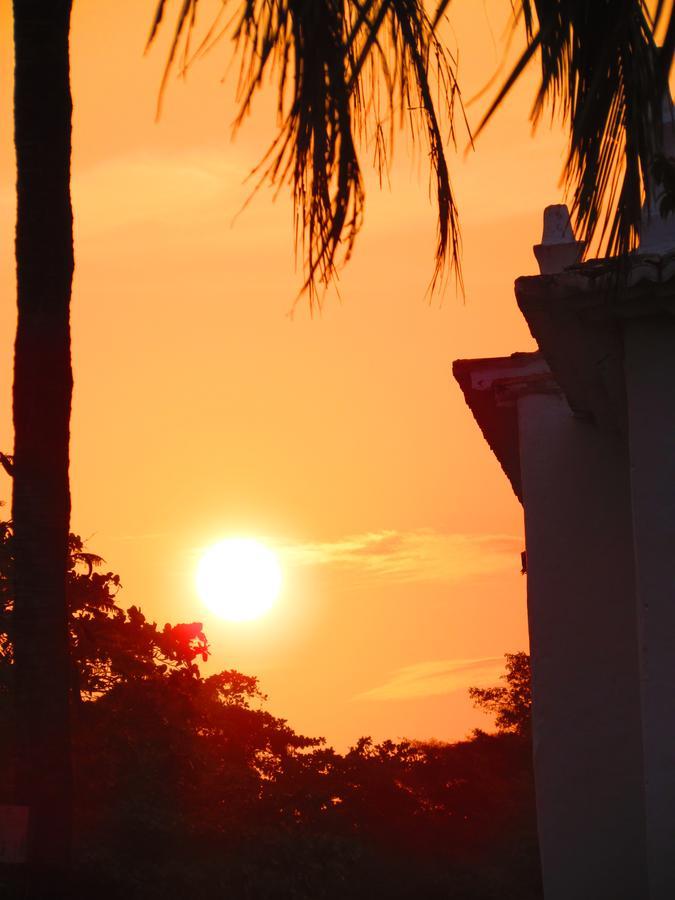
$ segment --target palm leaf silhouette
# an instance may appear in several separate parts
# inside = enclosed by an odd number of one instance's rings
[[[580,234],[589,242],[596,236],[608,254],[625,254],[638,243],[641,209],[645,191],[652,191],[653,164],[662,151],[662,110],[675,42],[675,20],[672,5],[666,21],[666,3],[659,1],[653,17],[643,0],[517,0],[516,19],[524,18],[528,44],[479,126],[479,132],[490,119],[533,57],[539,53],[541,76],[532,112],[532,121],[536,125],[548,104],[553,112],[559,112],[569,128],[570,140],[563,176]],[[658,48],[653,35],[659,26],[665,27],[666,38],[662,48]]]
[[[415,138],[422,132],[427,141],[438,206],[438,228],[433,285],[449,263],[461,280],[459,222],[444,149],[442,123],[447,115],[449,135],[454,142],[454,105],[461,107],[455,60],[437,37],[436,27],[451,5],[450,0],[437,0],[434,16],[428,17],[422,0],[222,0],[222,8],[195,54],[189,44],[196,25],[199,0],[179,0],[163,85],[177,61],[184,72],[194,57],[229,31],[240,58],[238,125],[248,113],[255,95],[272,72],[277,76],[279,131],[256,175],[278,187],[290,183],[296,210],[296,248],[302,252],[310,298],[334,277],[338,261],[348,259],[363,220],[365,196],[359,148],[373,140],[377,165],[386,167],[396,124],[408,127]],[[675,13],[672,2],[639,0],[513,0],[514,26],[525,23],[526,47],[480,124],[479,131],[486,125],[529,64],[539,58],[541,74],[531,116],[536,126],[547,107],[562,116],[571,138],[562,176],[580,236],[590,243],[595,236],[609,254],[624,254],[637,245],[643,198],[652,188],[654,160],[659,160],[657,176],[675,165],[662,155],[662,104],[675,48]],[[149,40],[154,40],[167,12],[169,0],[158,0]],[[220,27],[226,7],[235,9],[227,25]],[[654,35],[658,28],[665,38],[658,48]]]
[[[433,284],[443,275],[447,263],[460,278],[458,219],[444,149],[442,122],[448,121],[449,134],[454,141],[453,110],[459,98],[454,60],[438,40],[421,0],[241,0],[226,26],[211,25],[195,53],[190,50],[190,40],[195,30],[199,0],[180,0],[162,88],[175,65],[184,71],[198,54],[228,31],[240,58],[237,126],[248,113],[255,95],[272,73],[276,76],[279,129],[275,140],[254,172],[260,183],[291,187],[295,207],[296,246],[305,261],[305,286],[314,300],[319,286],[326,285],[335,275],[337,262],[348,259],[362,224],[365,200],[360,148],[371,143],[379,170],[385,169],[393,144],[395,125],[407,127],[416,138],[423,134],[427,141],[438,208],[438,227]],[[159,0],[148,41],[152,44],[167,13],[168,0]]]

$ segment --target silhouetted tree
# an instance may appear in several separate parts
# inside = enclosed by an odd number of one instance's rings
[[[121,586],[119,576],[111,572],[97,572],[103,560],[95,554],[85,551],[80,537],[70,534],[66,588],[71,686],[71,705],[98,698],[120,683],[147,678],[175,671],[189,671],[198,657],[205,661],[210,653],[201,623],[166,625],[160,630],[155,623],[147,621],[141,610],[134,606],[124,609],[117,604],[116,595]],[[15,628],[13,587],[11,573],[14,564],[13,555],[15,541],[11,524],[0,521],[0,690],[8,694],[15,666]]]
[[[469,695],[476,706],[495,717],[495,723],[499,732],[512,732],[519,735],[529,735],[531,731],[531,672],[529,655],[522,651],[505,654],[506,664],[506,673],[500,677],[507,682],[505,687],[500,686],[484,688],[473,687],[469,688]]]
[[[225,896],[265,900],[291,896],[299,900],[357,900],[462,897],[466,900],[540,897],[530,746],[516,734],[478,734],[459,743],[361,740],[343,755],[316,739],[304,737],[265,710],[257,679],[230,669],[205,677],[198,668],[210,652],[200,623],[156,626],[136,607],[124,608],[119,604],[120,579],[71,535],[67,590],[74,689],[71,702],[75,767],[75,832],[78,864],[69,897],[150,898],[193,895],[205,900]],[[12,530],[8,523],[0,524],[0,723],[6,721],[7,685],[12,674]],[[11,895],[8,873],[0,870],[0,894],[26,898],[23,884]],[[5,756],[0,761],[0,789],[5,790]]]
[[[99,571],[103,560],[84,550],[80,537],[70,535],[67,578],[68,628],[71,653],[71,716],[74,724],[79,816],[91,828],[92,819],[116,810],[129,830],[135,828],[132,811],[145,804],[160,819],[162,802],[180,802],[191,823],[201,822],[205,830],[243,825],[243,801],[248,814],[259,799],[261,778],[273,778],[285,756],[297,749],[315,746],[320,742],[296,735],[285,723],[259,708],[263,698],[256,678],[229,670],[203,678],[196,662],[208,660],[209,648],[201,623],[167,624],[161,628],[149,621],[138,607],[121,608],[117,600],[121,579],[112,572]],[[15,665],[12,578],[14,540],[10,523],[0,523],[0,721],[6,722],[9,691]],[[2,763],[7,763],[7,732],[3,730]],[[7,789],[5,764],[0,776],[3,795]]]

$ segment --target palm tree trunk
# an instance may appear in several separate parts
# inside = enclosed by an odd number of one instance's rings
[[[69,428],[72,388],[69,311],[73,270],[72,211],[70,193],[71,124],[72,106],[69,79],[69,29],[72,0],[14,0],[15,76],[15,139],[17,162],[17,215],[16,244],[18,307],[13,402],[15,436],[13,510],[15,565],[14,635],[16,716],[16,802],[29,805],[28,859],[34,866],[61,867],[70,862],[72,783],[70,751],[68,634],[65,586],[70,509],[69,478]]]

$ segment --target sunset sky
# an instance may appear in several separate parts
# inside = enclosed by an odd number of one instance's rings
[[[400,140],[387,189],[368,171],[366,222],[352,259],[318,315],[311,316],[305,299],[292,308],[302,277],[294,259],[291,207],[287,196],[264,190],[237,216],[252,187],[245,179],[274,136],[273,104],[264,96],[233,143],[235,71],[223,80],[231,54],[226,42],[168,89],[159,123],[155,110],[169,31],[147,57],[143,53],[154,0],[76,0],[72,34],[74,121],[73,189],[76,249],[73,319],[75,388],[72,439],[73,527],[123,580],[122,605],[137,604],[158,623],[202,620],[213,650],[209,669],[234,668],[259,676],[271,710],[304,734],[323,735],[340,750],[361,736],[456,739],[488,721],[469,704],[466,688],[496,681],[506,651],[526,650],[525,580],[520,574],[522,511],[451,378],[451,360],[534,348],[514,300],[513,280],[537,270],[531,248],[540,239],[542,207],[563,200],[558,184],[565,141],[559,126],[531,134],[532,76],[522,84],[467,157],[465,132],[449,158],[462,221],[465,297],[452,286],[430,304],[426,292],[433,266],[435,222],[424,155],[416,160]],[[284,573],[283,593],[273,611],[258,621],[227,624],[205,609],[195,591],[195,567],[202,551],[228,534],[258,537],[278,552]],[[11,127],[10,0],[0,0],[0,238],[2,302],[0,310],[0,450],[11,451],[11,373],[14,324],[14,168]],[[508,0],[455,0],[450,9],[449,44],[459,49],[459,71],[466,101],[486,85],[502,59],[511,7]],[[466,107],[474,125],[492,93]],[[10,484],[6,476],[0,494],[9,502]]]

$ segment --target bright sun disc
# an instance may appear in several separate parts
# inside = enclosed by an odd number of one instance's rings
[[[244,621],[258,618],[270,609],[278,596],[282,579],[280,566],[274,553],[260,542],[246,538],[230,538],[220,542],[206,551],[199,562],[196,575],[197,591],[207,607],[220,616],[231,621]]]

